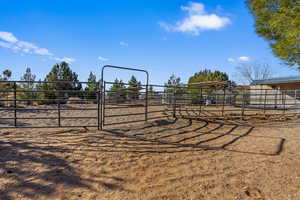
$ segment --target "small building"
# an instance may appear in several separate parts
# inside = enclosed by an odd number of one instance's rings
[[[256,80],[253,81],[250,86],[250,102],[251,106],[259,107],[263,106],[267,108],[289,108],[294,107],[300,105],[300,76],[293,76],[291,77],[282,77],[266,79]]]

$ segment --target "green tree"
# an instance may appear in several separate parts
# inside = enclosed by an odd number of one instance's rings
[[[137,81],[136,77],[134,76],[132,76],[128,83],[129,84],[129,88],[141,88],[141,82]],[[128,89],[127,94],[128,99],[133,100],[135,100],[139,98],[139,91],[137,90],[129,90]]]
[[[155,95],[154,97],[155,93],[152,85],[150,85],[148,89],[148,98],[151,99],[155,98]]]
[[[229,79],[228,75],[226,73],[218,71],[213,71],[205,69],[206,70],[201,70],[200,72],[196,73],[192,76],[190,77],[188,82],[189,84],[202,82],[215,81],[228,81]],[[192,95],[192,102],[198,104],[202,104],[204,103],[201,94],[201,89],[196,87],[191,87],[190,85],[189,90],[189,91]],[[213,86],[212,88],[204,89],[202,89],[202,92],[209,93],[213,92],[214,90]]]
[[[6,71],[5,69],[2,73],[2,75],[0,75],[0,80],[4,81],[8,81],[12,75],[12,74],[11,70],[6,69]]]
[[[36,89],[34,81],[35,81],[36,77],[31,71],[31,68],[26,68],[26,70],[24,74],[22,75],[21,80],[21,81],[25,81],[20,84],[20,88],[23,90],[34,90]],[[32,92],[22,92],[20,95],[21,98],[24,99],[32,99],[34,100],[38,98],[38,93]],[[28,105],[33,103],[33,101],[26,101],[26,102]]]
[[[113,84],[108,93],[108,97],[111,102],[117,103],[121,103],[125,101],[126,99],[126,93],[125,88],[126,88],[122,80],[115,79],[114,83]]]
[[[5,82],[0,82],[0,98],[4,98],[4,97],[8,98],[12,94],[8,92],[1,92],[1,90],[9,90],[13,89],[13,83]],[[13,73],[9,70],[7,69],[2,72],[2,76],[0,73],[0,81],[8,81],[10,78],[12,74]],[[4,104],[4,101],[0,101],[0,106]]]
[[[288,64],[292,66],[298,65],[298,69],[300,66],[300,2],[297,0],[247,0],[248,7],[255,18],[256,26],[256,32],[261,36],[270,42],[270,45],[275,55],[281,58]]]
[[[9,80],[10,76],[11,78],[12,72],[9,70],[7,69],[3,71],[3,79],[5,80]]]
[[[54,65],[49,73],[46,77],[44,81],[47,82],[54,82],[52,83],[43,83],[42,85],[42,89],[45,90],[50,90],[50,92],[45,92],[43,96],[47,99],[56,99],[58,98],[63,99],[67,99],[71,96],[80,96],[78,93],[74,92],[53,92],[53,90],[72,90],[77,91],[82,89],[82,86],[78,79],[78,75],[74,72],[73,72],[69,66],[69,64],[65,62],[60,62],[62,63]],[[51,101],[47,103],[55,103],[55,101]],[[64,102],[66,101],[62,101],[60,102]]]
[[[27,81],[24,83],[22,83],[24,89],[25,88],[34,89],[34,82],[36,78],[36,75],[32,74],[31,69],[32,68],[26,68],[26,70],[24,74],[22,75],[21,80],[22,81]]]
[[[200,82],[215,81],[228,81],[229,79],[228,75],[226,73],[218,71],[211,72],[213,71],[209,70],[206,69],[199,72],[194,74],[194,75],[190,77],[188,82],[189,84],[194,83]]]
[[[99,91],[99,82],[97,82],[96,77],[96,75],[91,72],[90,73],[88,79],[87,88],[86,86],[85,90],[87,93],[85,94],[85,98],[88,99],[95,99],[97,98],[97,94],[96,93],[98,89]]]
[[[181,99],[183,94],[186,91],[183,88],[183,84],[181,83],[181,79],[180,77],[176,77],[173,73],[165,84],[165,95],[166,101],[170,104],[175,103],[172,101],[176,100],[174,99],[174,95],[176,95],[176,99]]]
[[[176,77],[173,73],[165,84],[166,88],[167,87],[166,91],[169,93],[170,91],[171,93],[176,92],[182,91],[181,87],[182,87],[181,79],[180,77]]]

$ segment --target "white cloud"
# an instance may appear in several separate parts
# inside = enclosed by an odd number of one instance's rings
[[[18,40],[12,33],[8,32],[6,32],[0,31],[0,39],[4,40],[5,41],[10,43],[14,43],[18,41]]]
[[[65,57],[61,58],[57,57],[53,57],[54,60],[61,62],[63,61],[68,63],[71,64],[75,62],[77,60],[74,58]]]
[[[34,44],[30,42],[25,41],[21,41],[16,38],[13,34],[13,33],[8,32],[0,31],[0,47],[11,49],[14,52],[22,54],[20,55],[28,54],[32,54],[44,56],[48,56],[51,59],[58,61],[65,61],[69,63],[70,63],[77,61],[73,58],[64,57],[62,58],[57,57],[47,49],[45,48],[41,48]]]
[[[201,3],[191,2],[190,1],[189,6],[181,6],[181,8],[183,11],[187,11],[189,14],[190,15],[194,15],[204,13],[205,6]]]
[[[227,61],[230,62],[248,62],[252,59],[250,57],[246,56],[239,56],[241,57],[233,58],[228,58]]]
[[[227,61],[230,62],[235,62],[235,59],[233,58],[228,58]]]
[[[0,47],[9,48],[13,47],[12,46],[11,44],[6,42],[0,41]]]
[[[35,53],[41,55],[52,55],[47,49],[43,48],[39,48],[35,50]]]
[[[218,30],[224,27],[230,23],[231,22],[229,18],[225,17],[221,17],[216,14],[209,14],[205,12],[205,8],[204,4],[200,3],[190,2],[188,6],[182,6],[181,9],[185,12],[187,13],[186,17],[180,21],[176,22],[176,25],[170,25],[164,22],[159,22],[160,27],[168,31],[173,31],[186,33],[190,33],[194,35],[199,35],[200,31],[211,30]]]
[[[12,48],[13,50],[18,51],[29,54],[34,54],[41,55],[52,56],[53,54],[49,52],[50,51],[44,48],[40,48],[34,44],[29,42],[23,41],[19,41],[15,43],[15,44]]]
[[[251,60],[250,57],[244,56],[242,56],[238,58],[238,61],[247,62]]]
[[[125,42],[121,41],[119,44],[122,46],[126,46],[126,48],[129,44]]]
[[[103,62],[109,61],[109,59],[107,58],[101,57],[103,56],[99,56],[98,59],[99,60]]]

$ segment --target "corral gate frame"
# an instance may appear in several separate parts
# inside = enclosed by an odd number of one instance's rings
[[[135,71],[145,73],[146,75],[145,95],[145,107],[144,114],[145,118],[144,121],[148,121],[148,95],[149,79],[149,75],[148,71],[140,69],[133,68],[127,67],[123,67],[110,65],[106,65],[102,67],[101,75],[101,79],[100,98],[100,111],[99,117],[101,118],[97,119],[100,121],[100,127],[98,127],[98,129],[103,130],[103,128],[106,124],[105,123],[106,114],[105,110],[106,106],[106,84],[109,82],[106,82],[104,78],[105,78],[104,73],[106,68],[107,69],[108,68],[120,70]],[[127,122],[130,123],[130,122],[131,121]]]

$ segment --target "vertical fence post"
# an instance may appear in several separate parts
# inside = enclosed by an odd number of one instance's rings
[[[262,103],[263,91],[263,89],[261,85],[259,89],[255,89],[259,91],[259,107]]]
[[[224,90],[223,102],[222,109],[222,118],[224,115],[224,109],[226,101],[226,90],[224,87],[223,91]]]
[[[102,128],[105,124],[105,111],[106,97],[106,83],[104,80],[103,91],[103,95],[102,93],[103,97],[103,106],[102,104],[103,108],[101,109],[103,109],[102,120]]]
[[[103,111],[102,113],[103,109],[103,85],[104,85],[103,81],[103,77],[102,76],[99,90],[100,97],[99,101],[100,107],[100,112],[99,110],[100,114],[99,112],[100,115],[98,121],[100,121],[100,130],[103,130],[102,122],[103,120]]]
[[[295,100],[294,105],[296,108],[297,104],[297,100],[298,102],[297,97],[297,89],[295,89],[295,94],[294,98]],[[297,109],[295,109],[296,111],[295,110],[295,115],[297,115]]]
[[[202,105],[204,103],[203,100],[203,90],[201,87],[200,92],[200,97],[201,99],[200,104],[199,117],[201,115]]]
[[[173,118],[176,118],[176,91],[174,88],[173,97]]]
[[[61,127],[61,109],[60,98],[57,99],[58,102],[57,103],[58,117],[58,126]]]
[[[244,117],[245,109],[245,88],[243,88],[242,92],[243,90],[242,95],[242,117]]]
[[[294,106],[296,106],[297,102],[297,89],[295,89],[294,92]]]
[[[294,105],[292,106],[296,107],[297,103],[297,89],[295,89],[294,101]],[[296,115],[297,113],[297,109],[296,110],[295,108],[296,112],[292,113]]]
[[[101,120],[100,113],[100,87],[99,90],[96,91],[96,94],[97,98],[96,96],[97,106],[97,129],[100,130],[101,129],[100,126],[100,118]]]
[[[275,104],[274,108],[277,109],[277,105],[278,93],[278,89],[276,89],[275,98]]]
[[[15,81],[13,84],[14,99],[14,126],[17,127],[17,85]]]
[[[145,102],[146,105],[145,106],[145,119],[146,123],[148,120],[148,102],[149,104],[148,99],[148,91],[149,93],[148,88],[148,82],[146,86]]]
[[[286,95],[287,97],[286,93],[287,95],[286,89],[282,90],[284,91],[283,95],[284,93],[283,100],[283,115],[285,115],[286,107]]]
[[[265,89],[265,93],[264,104],[264,115],[266,113],[266,109],[267,97],[268,93],[267,95],[267,89]]]

